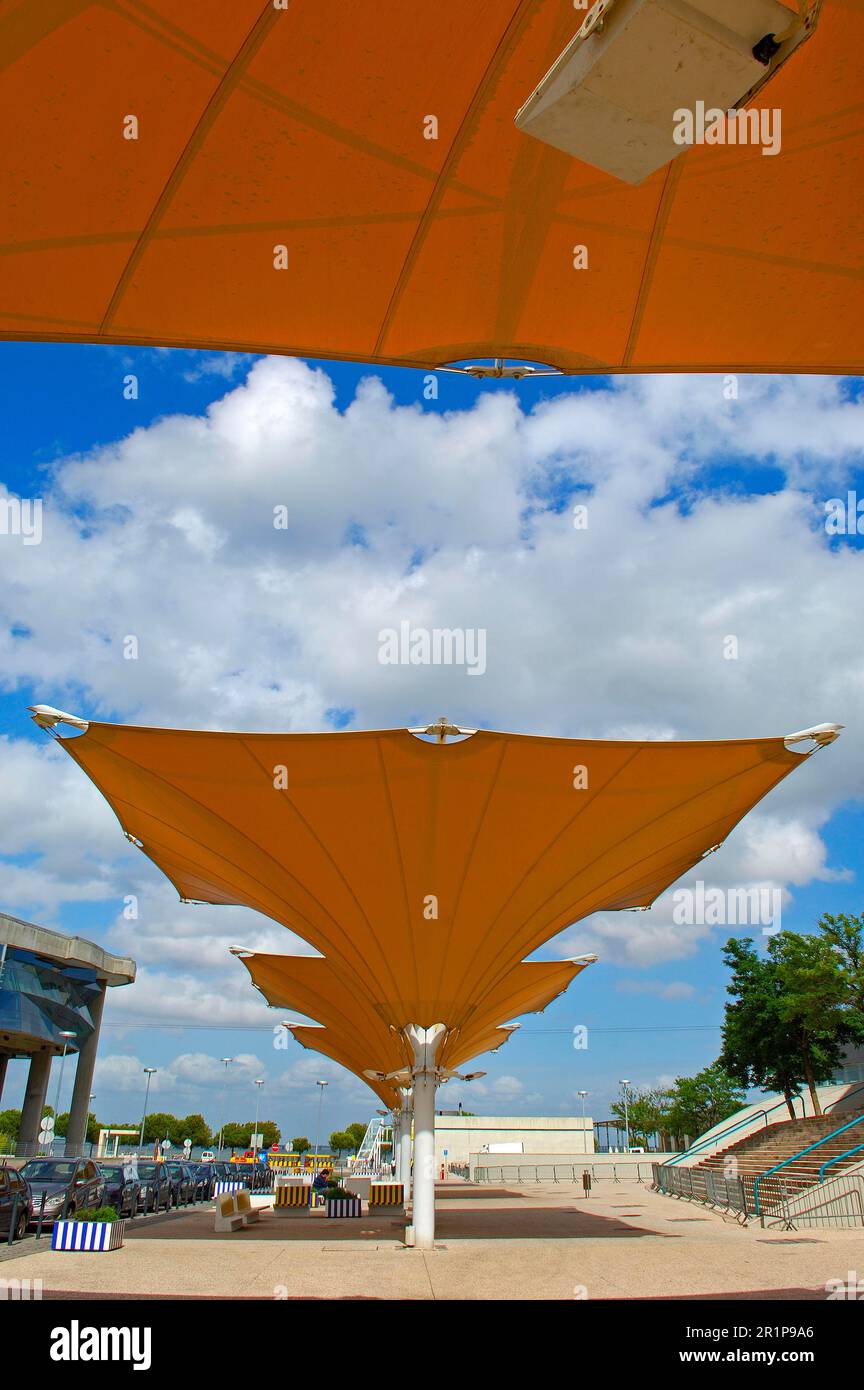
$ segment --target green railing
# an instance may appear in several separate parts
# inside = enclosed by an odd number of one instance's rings
[[[763,1173],[759,1174],[754,1181],[754,1202],[756,1214],[760,1214],[759,1199],[759,1186],[762,1181],[833,1139],[855,1125],[859,1124],[864,1120],[864,1116],[859,1115],[836,1130],[822,1137]]]
[[[673,1166],[680,1163],[684,1158],[716,1145],[728,1135],[733,1133],[751,1123],[759,1116],[763,1116],[767,1122],[767,1117],[776,1110],[786,1106],[785,1098],[780,1100],[770,1107],[761,1109],[721,1131],[716,1136],[699,1139],[683,1153],[668,1161],[667,1166]],[[826,1114],[843,1101],[847,1101],[860,1092],[864,1092],[864,1082],[825,1107],[823,1113]],[[800,1100],[802,1104],[802,1118],[806,1118],[806,1100],[799,1092],[792,1095],[793,1110],[795,1100]]]
[[[864,1143],[857,1145],[841,1154],[830,1159],[820,1166],[819,1175],[819,1183],[824,1182],[824,1174],[826,1169],[836,1163],[864,1149]]]
[[[683,1153],[668,1161],[667,1166],[673,1166],[681,1162],[685,1158],[700,1152],[705,1148],[717,1145],[729,1135],[746,1126],[751,1124],[760,1116],[765,1117],[767,1127],[767,1117],[777,1109],[786,1107],[787,1101],[783,1098],[770,1107],[761,1109],[752,1113],[715,1135],[698,1140]],[[797,1092],[792,1098],[793,1108],[795,1099],[802,1101],[802,1118],[805,1118],[806,1105],[804,1098]]]

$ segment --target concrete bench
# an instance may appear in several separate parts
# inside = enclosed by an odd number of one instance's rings
[[[309,1185],[298,1186],[292,1185],[275,1188],[273,1205],[274,1213],[277,1217],[290,1217],[305,1216],[309,1215],[310,1199],[313,1191]]]
[[[235,1195],[236,1210],[241,1216],[245,1225],[257,1223],[260,1219],[261,1210],[270,1210],[269,1204],[261,1207],[253,1207],[249,1191],[241,1188]]]
[[[217,1199],[214,1230],[219,1231],[233,1231],[243,1227],[245,1223],[243,1215],[237,1209],[234,1195],[230,1193],[225,1193]]]
[[[370,1188],[368,1199],[369,1211],[396,1210],[401,1211],[404,1207],[404,1186],[400,1183],[373,1183]]]

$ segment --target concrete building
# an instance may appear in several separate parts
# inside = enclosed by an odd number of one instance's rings
[[[57,933],[0,913],[0,1105],[8,1063],[11,1058],[30,1058],[17,1152],[22,1157],[38,1152],[38,1133],[46,1102],[52,1059],[65,1054],[77,1054],[66,1148],[66,1154],[83,1153],[93,1076],[106,989],[133,982],[137,968],[131,959],[113,956],[90,941]]]
[[[519,1160],[513,1154],[568,1155],[594,1152],[594,1131],[592,1117],[552,1116],[483,1116],[438,1112],[435,1123],[436,1145],[436,1165],[468,1164],[469,1155],[483,1152],[486,1145],[491,1152],[501,1152],[505,1145],[514,1162]]]
[[[842,1062],[833,1079],[834,1084],[859,1084],[864,1083],[864,1047],[851,1047],[846,1049]]]

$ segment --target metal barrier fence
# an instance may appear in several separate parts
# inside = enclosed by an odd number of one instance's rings
[[[747,1196],[742,1178],[731,1178],[709,1170],[670,1167],[654,1163],[652,1167],[652,1184],[657,1191],[686,1200],[694,1200],[747,1215]]]
[[[473,1181],[479,1183],[499,1182],[520,1185],[527,1183],[568,1183],[581,1184],[583,1172],[587,1171],[591,1174],[592,1182],[606,1180],[619,1182],[623,1179],[634,1179],[641,1182],[651,1179],[653,1171],[658,1165],[647,1162],[633,1162],[590,1164],[582,1162],[573,1164],[475,1166],[473,1170]]]
[[[850,1229],[864,1227],[864,1174],[841,1175],[824,1183],[798,1183],[775,1174],[760,1179],[757,1203],[756,1176],[727,1177],[711,1170],[677,1168],[653,1164],[653,1185],[657,1191],[683,1199],[697,1201],[738,1214],[743,1219],[756,1218],[765,1226],[781,1226],[791,1229],[810,1225]]]

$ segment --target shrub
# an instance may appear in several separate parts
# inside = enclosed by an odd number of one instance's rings
[[[324,1190],[324,1195],[326,1200],[337,1199],[345,1199],[350,1198],[354,1195],[337,1184],[329,1187]]]
[[[88,1222],[102,1222],[113,1223],[119,1219],[116,1209],[111,1206],[102,1206],[104,1207],[86,1209],[77,1213],[75,1219],[79,1221]]]

